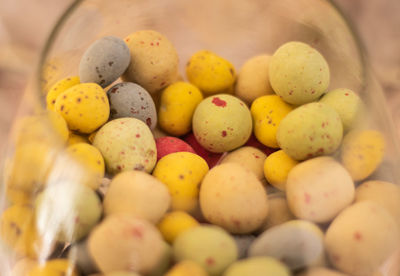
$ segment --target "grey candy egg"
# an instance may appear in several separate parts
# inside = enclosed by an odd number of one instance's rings
[[[110,103],[111,119],[114,119],[126,117],[132,117],[140,120],[144,122],[152,129],[156,128],[157,122],[157,114],[155,105],[153,100],[149,93],[145,89],[139,85],[134,83],[128,82],[123,82],[115,85],[110,88],[107,92],[108,97]]]
[[[130,62],[130,52],[125,42],[119,38],[111,36],[107,36],[96,41],[86,50],[81,59],[79,67],[79,76],[82,83],[89,82],[93,82],[98,84],[104,88],[119,78],[126,70]]]

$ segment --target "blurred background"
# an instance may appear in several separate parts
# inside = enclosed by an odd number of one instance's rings
[[[0,0],[0,151],[3,146],[12,123],[18,109],[18,104],[21,99],[24,90],[37,64],[40,52],[53,25],[72,0]],[[333,0],[353,24],[364,43],[373,68],[384,89],[389,108],[400,135],[400,15],[400,0]]]

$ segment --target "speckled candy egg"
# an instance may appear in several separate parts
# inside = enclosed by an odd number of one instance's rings
[[[343,124],[343,128],[345,132],[354,127],[362,114],[363,104],[360,98],[356,93],[349,89],[339,88],[341,89],[336,89],[329,92],[320,99],[319,101],[328,105],[335,109],[341,118]]]
[[[172,210],[181,210],[191,212],[196,209],[198,202],[199,186],[205,175],[209,169],[205,160],[198,155],[190,152],[175,152],[167,155],[160,159],[154,169],[153,174],[154,176],[168,187],[172,199],[171,206]]]
[[[326,232],[324,241],[327,254],[332,265],[337,269],[350,275],[359,276],[368,276],[373,274],[391,255],[398,248],[399,240],[399,231],[396,223],[392,216],[382,207],[377,203],[370,201],[362,201],[354,204],[348,207],[337,216],[330,225]]]
[[[273,55],[270,60],[269,67],[269,77],[271,86],[277,95],[281,96],[284,101],[291,104],[299,105],[311,102],[319,98],[325,92],[328,87],[330,79],[330,74],[328,65],[325,59],[318,51],[307,44],[300,42],[288,42],[280,47]]]
[[[57,97],[55,105],[55,110],[63,116],[67,123],[70,130],[75,130],[82,133],[90,133],[94,131],[102,125],[108,120],[110,109],[106,93],[100,86],[94,83],[83,83],[71,87]]]
[[[152,134],[147,125],[140,120],[133,118],[119,118],[111,121],[104,125],[97,133],[93,141],[93,145],[99,149],[103,156],[106,164],[107,172],[114,174],[122,171],[133,170],[143,170],[147,172],[151,171],[155,165],[157,156],[155,142]]]
[[[144,122],[152,129],[156,128],[157,122],[157,114],[155,105],[152,98],[148,92],[138,84],[127,82],[122,82],[124,83],[119,83],[110,88],[107,92],[110,104],[110,115],[111,119],[121,118],[126,117],[131,117],[136,118]]]
[[[154,177],[144,172],[138,171],[127,171],[117,175],[112,180],[103,201],[104,211],[105,215],[108,216],[117,213],[125,213],[130,214],[136,217],[150,221],[152,223],[157,223],[164,215],[170,206],[170,201],[171,201],[169,192],[165,185]]]
[[[165,244],[158,230],[150,223],[145,220],[139,219],[127,214],[115,214],[108,217],[99,224],[91,233],[88,240],[88,246],[89,252],[95,263],[103,273],[107,273],[115,271],[126,270],[143,274],[148,274],[156,268],[158,264],[162,259],[165,252]]]
[[[200,187],[200,207],[205,218],[210,222],[223,228],[232,233],[243,234],[252,232],[260,227],[268,215],[268,201],[267,194],[263,186],[254,173],[235,163],[226,163],[215,167],[205,176]]]
[[[86,50],[81,59],[79,66],[79,75],[82,83],[87,82],[93,82],[98,84],[104,88],[120,77],[126,70],[130,62],[130,53],[128,48],[122,39],[111,36],[107,36],[96,41]]]
[[[159,123],[161,128],[172,135],[178,136],[186,134],[191,131],[193,114],[197,106],[203,99],[203,95],[197,87],[189,83],[183,82],[177,82],[172,84],[162,91],[160,100],[159,117]]]
[[[211,95],[219,93],[226,93],[233,92],[233,87],[236,77],[235,70],[233,66],[230,62],[210,51],[206,50],[202,50],[197,52],[191,57],[186,66],[186,73],[190,82],[196,86],[206,95]]]
[[[201,225],[189,229],[178,236],[173,245],[173,254],[176,261],[190,260],[195,262],[203,267],[207,271],[209,275],[214,276],[220,275],[230,264],[237,260],[238,256],[238,251],[237,246],[233,238],[225,231],[219,227],[207,225]]]
[[[271,86],[269,80],[269,72],[268,74],[270,55],[263,55],[255,56],[246,61],[242,67],[238,75],[237,82],[235,88],[235,95],[237,96],[250,105],[256,98],[263,96],[263,95],[274,94]]]
[[[124,80],[137,83],[146,89],[151,95],[167,86],[176,80],[178,75],[178,56],[176,50],[170,41],[164,35],[152,30],[142,30],[129,35],[124,39],[129,48],[131,56],[131,61],[129,66],[123,77]]]
[[[197,106],[193,118],[193,132],[198,142],[206,149],[212,152],[223,152],[232,150],[241,146],[246,143],[252,132],[252,119],[250,111],[242,101],[233,96],[225,94],[219,94],[205,99]]]
[[[278,128],[277,135],[277,140],[280,147],[292,158],[298,160],[302,160],[317,156],[331,154],[338,148],[342,140],[343,131],[342,124],[340,117],[336,111],[328,105],[321,103],[310,103],[297,108],[288,114],[281,122]]]
[[[296,217],[319,223],[325,223],[330,221],[342,210],[353,202],[355,191],[354,184],[350,175],[344,167],[332,158],[327,156],[320,156],[297,164],[290,172],[287,179],[286,188],[286,194],[288,203],[291,210]]]
[[[166,136],[162,137],[156,138],[157,156],[157,161],[159,160],[166,155],[176,152],[187,152],[196,153],[192,147],[184,141],[178,138],[169,136]]]
[[[46,97],[47,109],[55,111],[55,107],[54,107],[57,97],[66,90],[75,85],[79,84],[80,80],[78,76],[74,76],[72,77],[68,77],[60,80],[53,85],[49,90]]]
[[[58,241],[65,242],[73,242],[81,239],[87,235],[100,219],[102,212],[102,206],[99,198],[93,190],[85,185],[72,183],[56,183],[59,185],[53,185],[46,188],[38,197],[35,203],[36,207],[35,211],[36,219],[36,224],[41,235],[47,234]]]
[[[323,233],[318,226],[308,221],[302,220],[292,220],[270,228],[257,237],[250,247],[249,252],[249,256],[268,256],[276,258],[280,260],[284,263],[291,269],[297,269],[322,263],[324,258]]]
[[[251,114],[253,119],[254,127],[254,134],[258,140],[263,144],[269,147],[275,148],[279,148],[276,136],[277,130],[281,121],[287,114],[293,110],[293,107],[282,100],[279,96],[275,95],[267,95],[258,98],[254,100],[251,106]]]
[[[349,172],[354,181],[359,181],[364,179],[371,175],[379,166],[382,162],[385,154],[386,146],[385,138],[380,131],[367,129],[365,130],[354,129],[346,134],[343,140],[341,151],[341,159],[344,166]]]
[[[220,164],[229,163],[235,163],[240,165],[249,170],[255,174],[259,180],[263,180],[264,178],[263,168],[264,162],[267,157],[265,153],[258,149],[253,147],[244,146],[229,153],[223,158]]]

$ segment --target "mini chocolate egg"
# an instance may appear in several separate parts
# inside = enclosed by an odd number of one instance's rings
[[[59,95],[56,100],[55,106],[55,110],[65,118],[69,129],[88,134],[93,132],[108,120],[110,110],[107,96],[104,90],[98,85],[94,83],[82,83],[71,87]]]
[[[191,228],[200,225],[192,216],[185,212],[181,211],[174,211],[165,215],[161,221],[158,225],[158,228],[166,241],[171,243],[183,232]]]
[[[136,272],[147,275],[157,267],[165,252],[165,244],[158,230],[150,223],[145,220],[139,219],[127,214],[113,214],[101,222],[90,234],[88,242],[88,246],[89,252],[95,263],[103,273],[107,273],[127,269],[132,272]]]
[[[123,40],[119,38],[111,36],[106,36],[96,41],[86,50],[81,59],[79,66],[79,76],[82,83],[96,83],[104,88],[119,78],[126,70],[130,62],[130,54],[129,49]]]
[[[235,95],[247,103],[250,104],[257,98],[265,95],[274,94],[274,91],[273,91],[269,81],[269,67],[270,55],[263,55],[255,56],[246,61],[242,67],[238,75],[237,82],[235,88]]]
[[[355,190],[353,181],[350,175],[347,171],[341,164],[330,157],[324,156],[311,159],[297,164],[289,173],[286,185],[286,196],[290,209],[297,218],[304,219],[317,223],[325,223],[330,221],[345,208],[353,202],[354,198]]]
[[[331,91],[324,95],[319,101],[328,105],[335,109],[341,118],[343,125],[344,133],[355,127],[357,122],[359,121],[363,111],[363,103],[359,96],[356,93],[349,89],[340,88]]]
[[[196,108],[193,118],[193,132],[198,142],[207,150],[213,152],[223,152],[230,151],[239,147],[246,143],[250,136],[252,131],[252,119],[249,108],[239,99],[233,96],[225,94],[218,94],[204,99]]]
[[[378,167],[382,163],[385,152],[386,144],[385,138],[381,132],[376,130],[362,130],[354,129],[346,134],[343,140],[341,151],[341,159],[344,166],[349,172],[354,181],[358,181],[363,180],[372,174]]]
[[[277,131],[281,121],[289,112],[293,110],[293,107],[285,102],[279,97],[276,95],[267,95],[255,99],[251,106],[251,113],[253,120],[254,130],[254,134],[259,142],[269,147],[275,148],[279,148],[276,137]]]
[[[334,109],[323,103],[311,103],[301,106],[293,110],[282,119],[277,131],[277,141],[282,150],[292,158],[296,160],[303,160],[322,155],[327,155],[333,153],[339,147],[342,140],[343,129],[340,117]]]
[[[207,271],[209,275],[214,276],[220,275],[230,264],[237,260],[238,256],[238,251],[237,246],[233,238],[225,231],[223,229],[216,226],[206,225],[201,225],[189,229],[177,237],[173,245],[173,253],[175,261],[183,261],[188,260],[193,261],[202,266]]]
[[[253,147],[242,147],[227,154],[222,160],[219,164],[230,163],[235,163],[240,165],[251,171],[256,175],[259,180],[264,180],[264,174],[263,170],[264,162],[267,157],[265,153],[258,149]]]
[[[290,171],[294,166],[299,163],[286,154],[282,149],[271,154],[265,159],[264,166],[264,175],[269,184],[282,191],[286,190],[286,183],[288,175]]]
[[[96,134],[93,141],[93,145],[98,148],[103,155],[108,172],[114,174],[122,171],[133,170],[143,170],[147,172],[151,172],[156,162],[157,155],[155,142],[152,134],[148,126],[139,119],[131,118],[119,118],[111,121],[104,125]]]
[[[326,231],[324,243],[326,252],[333,267],[347,274],[357,276],[367,276],[371,275],[398,249],[399,239],[399,230],[396,222],[384,207],[372,201],[362,201],[353,204],[345,209],[335,218]]]
[[[199,186],[209,169],[205,160],[198,155],[190,152],[175,152],[177,153],[172,153],[165,156],[158,161],[153,172],[153,176],[154,176],[168,187],[172,199],[171,206],[172,210],[180,210],[189,212],[193,212],[198,206],[198,202]]]
[[[186,73],[188,80],[202,91],[206,95],[211,95],[221,93],[226,93],[233,92],[233,87],[236,77],[235,69],[230,62],[210,51],[205,50],[201,50],[192,55],[186,66]]]
[[[145,219],[153,223],[157,223],[167,211],[170,206],[171,198],[168,190],[164,184],[154,177],[142,171],[126,171],[119,174],[113,178],[103,200],[104,212],[106,216],[116,213],[127,213],[139,218]]]
[[[59,95],[71,87],[80,83],[80,80],[78,76],[74,76],[72,77],[68,77],[60,80],[51,87],[46,96],[47,109],[50,110],[55,111],[55,103],[58,96]]]
[[[277,95],[281,96],[284,101],[290,104],[299,105],[311,102],[316,100],[325,92],[329,85],[330,79],[330,74],[329,67],[325,59],[318,51],[307,44],[301,42],[293,41],[284,44],[277,49],[271,58],[269,64],[269,78],[271,86]]]
[[[159,111],[159,123],[161,128],[167,132],[175,136],[180,136],[186,134],[191,131],[192,125],[192,117],[197,106],[203,99],[203,95],[197,87],[189,83],[183,82],[177,82],[170,85],[162,91],[161,95]]]
[[[210,170],[204,178],[200,187],[200,205],[203,215],[208,221],[225,229],[231,233],[240,234],[250,233],[258,229],[262,225],[268,214],[268,201],[267,194],[262,184],[253,172],[235,163],[226,163],[217,166]]]
[[[268,257],[264,256],[265,257],[254,257],[239,261],[236,262],[229,266],[227,270],[224,272],[223,276],[265,276],[269,275],[274,276],[291,276],[291,273],[288,267],[277,259],[272,257]]]
[[[130,65],[122,77],[124,81],[130,81],[138,84],[148,91],[151,95],[166,87],[177,79],[178,75],[178,55],[172,43],[163,35],[153,30],[142,30],[131,34],[124,39],[129,48],[131,56]]]
[[[152,129],[156,128],[157,122],[157,117],[156,108],[152,98],[148,92],[138,84],[127,82],[123,82],[115,85],[110,88],[107,92],[110,104],[110,115],[111,119],[121,118],[126,117],[131,117],[136,118],[144,122]]]
[[[375,180],[370,180],[363,183],[356,188],[355,195],[355,202],[368,201],[372,201],[377,203],[386,209],[393,217],[396,221],[400,230],[400,186],[390,182]]]
[[[55,240],[63,242],[74,242],[80,240],[85,237],[98,222],[102,214],[102,206],[99,198],[93,190],[85,185],[73,183],[56,183],[59,185],[52,185],[47,187],[37,198],[35,204],[35,208],[36,224],[40,235],[49,235]]]
[[[66,259],[54,259],[47,261],[44,263],[40,263],[36,266],[29,272],[28,276],[47,276],[60,275],[77,276],[79,275],[74,265],[70,260]]]
[[[293,270],[309,266],[320,264],[324,261],[324,256],[323,233],[318,226],[310,222],[303,220],[293,220],[270,228],[257,237],[249,249],[249,256],[269,256],[280,260]]]
[[[166,155],[176,152],[189,152],[196,153],[192,147],[184,141],[178,138],[169,136],[166,136],[162,137],[156,138],[157,156],[157,161]]]

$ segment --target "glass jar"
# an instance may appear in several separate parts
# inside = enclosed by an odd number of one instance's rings
[[[179,71],[183,76],[187,61],[197,50],[206,49],[216,53],[230,61],[238,69],[251,57],[264,53],[272,55],[278,47],[289,41],[299,41],[307,43],[319,51],[329,63],[331,81],[328,91],[338,88],[350,89],[360,96],[366,107],[363,128],[375,129],[384,136],[385,152],[382,162],[370,177],[354,182],[358,185],[367,180],[381,180],[397,184],[399,179],[397,169],[400,155],[397,137],[387,110],[381,88],[371,72],[363,46],[349,23],[330,0],[298,0],[238,1],[218,0],[214,1],[174,0],[167,1],[151,0],[78,0],[71,5],[56,24],[44,48],[33,86],[27,93],[23,103],[24,110],[16,122],[10,141],[2,172],[2,196],[0,200],[3,212],[2,221],[1,275],[9,275],[17,263],[21,268],[20,258],[28,256],[43,265],[47,259],[70,258],[69,266],[78,263],[78,268],[85,262],[81,251],[74,249],[75,241],[71,242],[75,215],[78,188],[75,184],[98,181],[99,176],[65,150],[69,134],[56,115],[46,112],[46,94],[58,80],[77,75],[80,59],[88,47],[96,40],[106,36],[124,37],[139,30],[155,30],[166,36],[176,48],[179,58]],[[47,214],[38,216],[38,196],[46,188],[59,185],[65,188],[50,193],[48,200],[52,203],[43,211]],[[396,269],[400,262],[395,252],[387,256],[388,262],[380,264],[382,275],[399,275]],[[319,264],[331,267],[332,255]],[[97,271],[84,268],[81,275],[88,275]],[[324,232],[329,226],[329,222],[318,225]],[[60,228],[65,235],[60,243]],[[70,268],[65,275],[74,275]],[[101,190],[100,183],[93,190]],[[167,269],[162,272],[150,275],[162,275]],[[26,267],[33,265],[26,260]]]

